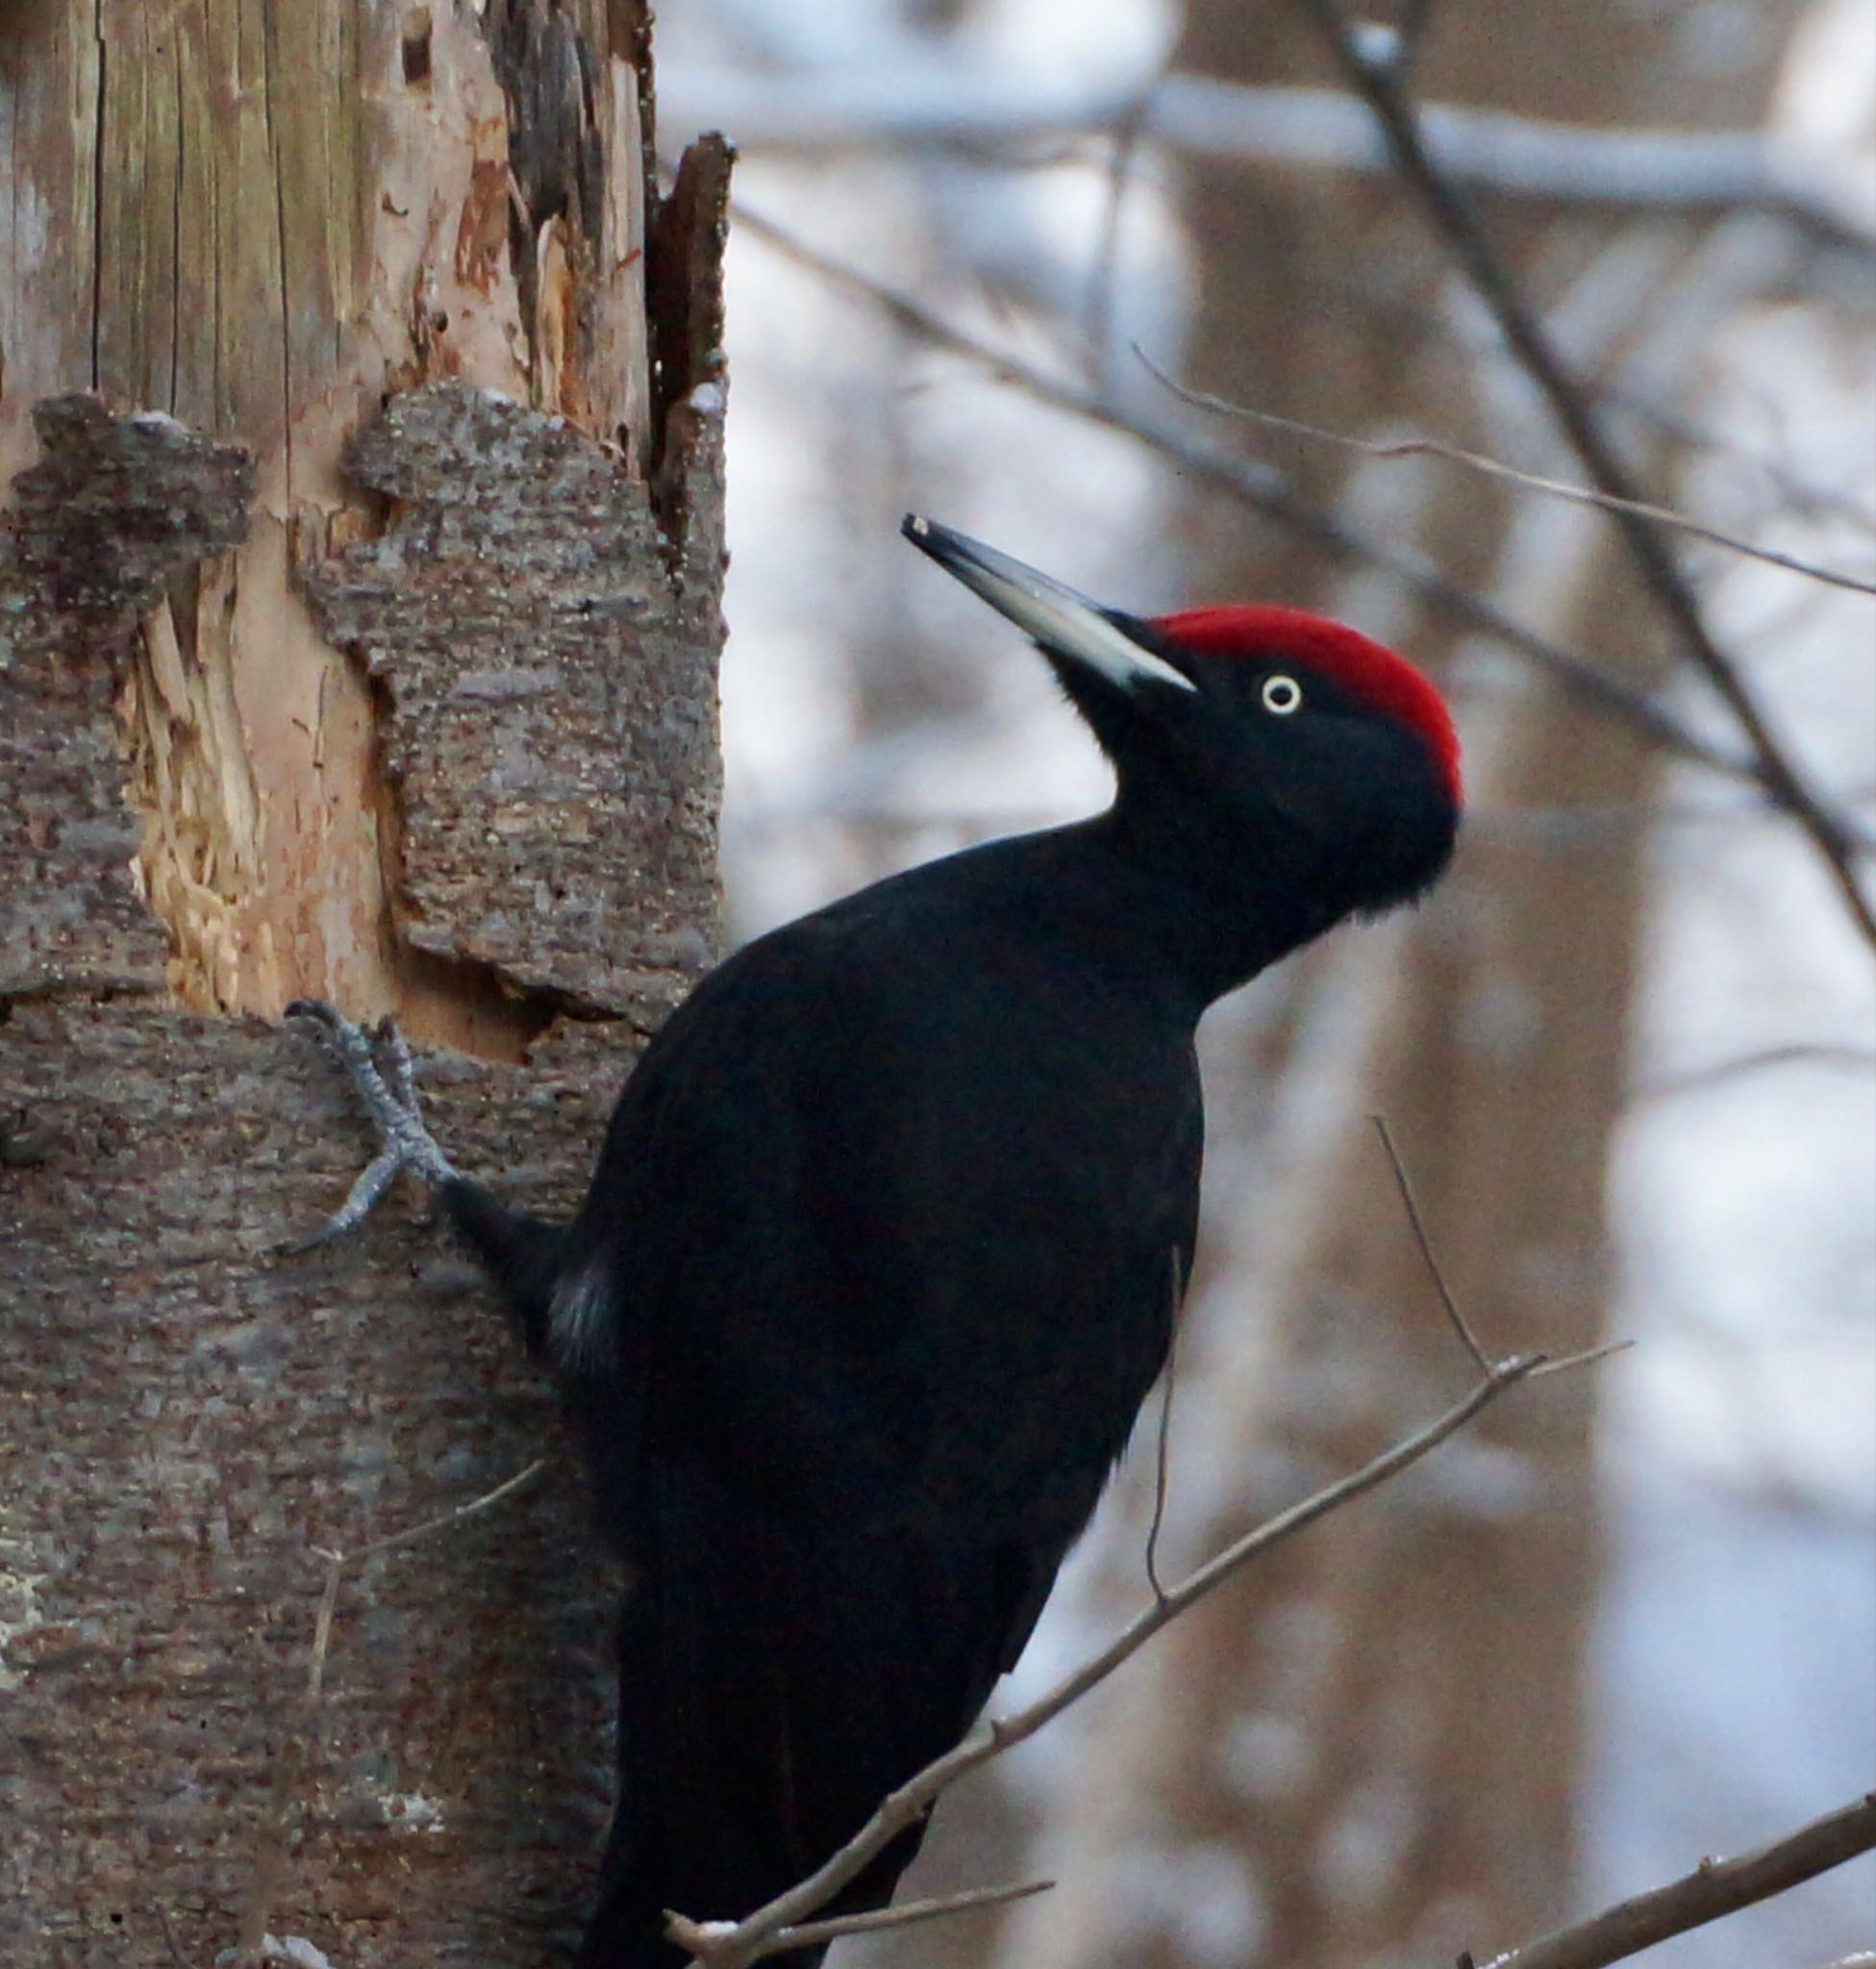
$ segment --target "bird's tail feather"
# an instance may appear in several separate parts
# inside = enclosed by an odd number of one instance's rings
[[[545,1358],[552,1292],[564,1257],[566,1234],[564,1227],[511,1209],[479,1184],[457,1177],[441,1185],[441,1201],[450,1218],[487,1270],[518,1327],[531,1357]]]

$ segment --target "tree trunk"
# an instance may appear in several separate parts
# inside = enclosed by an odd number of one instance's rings
[[[579,1922],[609,1797],[610,1599],[549,1391],[523,1369],[488,1301],[418,1213],[388,1209],[352,1241],[301,1257],[280,1249],[337,1203],[369,1145],[330,1066],[273,1020],[300,995],[404,1022],[437,1130],[473,1172],[511,1172],[528,1203],[569,1205],[629,1058],[713,955],[716,935],[714,674],[722,557],[720,277],[728,152],[705,139],[662,199],[653,177],[646,10],[635,0],[372,6],[358,0],[207,0],[188,8],[66,0],[0,21],[0,116],[13,181],[0,210],[0,474],[13,487],[0,552],[0,1291],[13,1359],[0,1439],[0,1951],[22,1968],[190,1960],[297,1934],[343,1964],[536,1963]],[[327,1558],[451,1512],[544,1457],[544,1474],[471,1517],[334,1571]]]

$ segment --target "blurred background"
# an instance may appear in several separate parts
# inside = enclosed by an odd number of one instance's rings
[[[1876,1014],[1870,954],[1814,849],[1749,779],[1688,759],[1483,626],[1471,595],[1735,756],[1739,734],[1678,648],[1606,516],[1424,453],[1363,449],[1186,402],[1163,379],[1375,447],[1430,437],[1574,484],[1585,476],[1344,93],[1301,6],[1223,0],[688,0],[662,22],[661,120],[667,138],[720,126],[743,150],[731,263],[731,635],[724,680],[728,915],[739,939],[903,864],[1099,806],[1107,774],[1037,660],[1006,628],[896,539],[900,512],[917,507],[1135,611],[1252,596],[1323,608],[1405,649],[1441,677],[1465,734],[1471,818],[1457,873],[1414,917],[1344,932],[1216,1009],[1203,1034],[1212,1127],[1202,1258],[1178,1351],[1162,1568],[1170,1574],[1438,1412],[1467,1382],[1367,1115],[1387,1114],[1454,1288],[1493,1352],[1636,1343],[1604,1364],[1523,1389],[1433,1458],[1213,1598],[1059,1725],[945,1802],[916,1881],[928,1890],[1049,1876],[1054,1893],[846,1952],[848,1969],[1437,1969],[1786,1831],[1876,1783]],[[1388,17],[1493,236],[1630,461],[1661,497],[1728,535],[1869,581],[1876,569],[1876,12],[1865,0],[1412,0]],[[1814,789],[1866,829],[1876,817],[1876,600],[1686,536],[1674,547],[1705,611]],[[1144,1604],[1157,1413],[1155,1408],[1009,1693],[1033,1694]],[[1811,1969],[1876,1943],[1876,1865],[1866,1860],[1647,1957],[1663,1969]]]

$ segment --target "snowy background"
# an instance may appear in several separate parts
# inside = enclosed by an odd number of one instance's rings
[[[1732,783],[1689,767],[1668,775],[1651,831],[1641,987],[1608,1194],[1618,1266],[1610,1327],[1637,1348],[1605,1370],[1599,1483],[1610,1533],[1595,1619],[1576,1907],[1587,1908],[1779,1833],[1876,1783],[1876,1010],[1870,959],[1803,839]],[[725,853],[732,932],[741,938],[894,868],[998,832],[1087,812],[1105,797],[1105,770],[1036,663],[999,624],[896,540],[899,512],[913,503],[1113,602],[1144,611],[1185,599],[1175,479],[1146,448],[1006,386],[868,308],[744,226],[731,242],[731,634],[724,672]],[[923,29],[884,0],[822,0],[811,10],[719,0],[672,10],[661,28],[663,129],[786,130],[788,110],[824,86],[889,124],[1119,94],[1152,78],[1175,41],[1177,14],[1153,0],[988,0]],[[1106,167],[1038,137],[1031,170],[948,152],[942,165],[891,144],[828,158],[785,154],[755,137],[738,180],[747,209],[1055,372],[1069,368],[1042,311],[1085,324],[1105,249]],[[1722,526],[1868,576],[1876,567],[1876,348],[1864,268],[1840,298],[1739,302],[1704,347],[1697,412],[1728,444],[1692,461],[1675,496]],[[1754,654],[1755,678],[1815,781],[1867,820],[1876,810],[1876,602],[1702,550],[1702,593],[1723,643]],[[1827,0],[1792,44],[1774,117],[1875,197],[1876,14],[1863,0]],[[1647,1957],[1666,1969],[1812,1969],[1876,1941],[1876,1864],[1865,1861]],[[1130,187],[1112,284],[1098,295],[1108,339],[1176,357],[1197,246],[1182,230],[1174,174],[1148,159]],[[1038,1662],[1060,1664],[1087,1638],[1072,1590],[1035,1644]],[[1249,1964],[1252,1937],[1227,1911],[1213,1958]],[[1727,732],[1707,692],[1688,683],[1675,701],[1702,728]],[[1042,1812],[1061,1765],[1039,1750],[1024,1794]],[[1710,33],[1752,8],[1687,10]],[[1388,634],[1385,583],[1363,625]],[[1822,495],[1796,511],[1783,472]]]

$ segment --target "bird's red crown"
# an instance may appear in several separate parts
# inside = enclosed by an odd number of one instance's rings
[[[1414,732],[1427,746],[1456,807],[1463,796],[1460,742],[1449,710],[1437,688],[1416,667],[1386,646],[1349,627],[1301,610],[1274,605],[1234,605],[1196,609],[1155,618],[1155,626],[1177,645],[1211,656],[1286,660],[1328,677],[1355,699]]]

